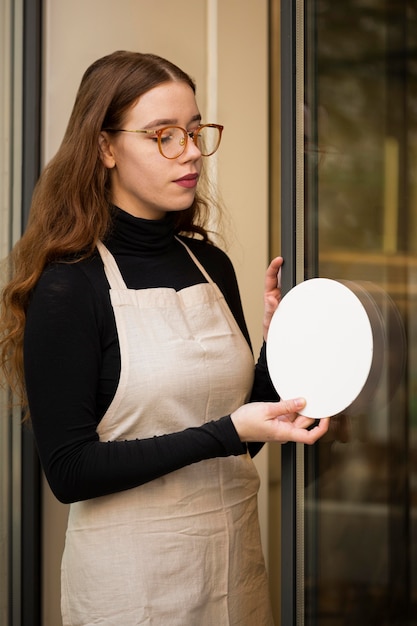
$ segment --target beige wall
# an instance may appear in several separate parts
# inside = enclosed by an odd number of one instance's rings
[[[48,161],[54,154],[62,138],[82,73],[94,59],[118,49],[128,49],[159,54],[175,62],[195,78],[199,105],[205,119],[222,123],[225,127],[224,137],[218,159],[218,179],[224,202],[231,216],[233,228],[229,253],[236,268],[247,321],[256,354],[261,344],[262,297],[264,271],[267,265],[268,210],[267,195],[267,0],[117,0],[45,0],[43,144],[44,162]],[[57,504],[46,485],[44,495],[44,613],[43,626],[59,626],[59,568],[67,511],[67,507]],[[260,513],[265,554],[267,533],[267,450],[256,460],[263,484],[260,496]]]

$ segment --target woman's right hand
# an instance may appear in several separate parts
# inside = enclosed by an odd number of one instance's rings
[[[242,406],[231,414],[231,419],[242,442],[276,442],[285,443],[289,441],[307,444],[313,444],[328,431],[330,418],[322,418],[314,428],[307,430],[317,420],[297,414],[305,405],[305,399],[300,398],[276,402],[254,402]]]

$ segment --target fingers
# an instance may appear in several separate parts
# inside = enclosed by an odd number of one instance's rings
[[[278,279],[278,274],[280,273],[280,269],[283,264],[283,258],[279,256],[272,260],[268,267],[266,271],[265,280],[265,292],[271,291],[275,289],[280,286]]]
[[[277,257],[272,260],[266,272],[265,279],[264,302],[263,333],[264,340],[267,340],[267,335],[272,317],[281,299],[281,267],[283,263],[283,257]]]
[[[304,398],[296,398],[294,399],[282,400],[278,403],[274,403],[270,406],[274,407],[274,417],[285,416],[289,414],[295,414],[305,407],[306,402]]]
[[[270,413],[275,413],[275,419],[280,428],[276,430],[277,440],[285,441],[289,441],[311,445],[328,432],[330,422],[330,418],[323,418],[318,420],[297,414],[305,407],[306,401],[302,398],[298,398],[287,400],[281,400]],[[309,429],[315,422],[316,424],[313,428]],[[285,440],[283,436],[285,430]]]
[[[264,312],[265,316],[269,316],[268,315],[272,317],[272,315],[275,311],[279,303],[279,300],[277,296],[272,294],[265,294],[264,305]]]
[[[318,421],[316,426],[310,430],[299,428],[294,429],[291,434],[288,438],[288,441],[291,441],[299,443],[303,443],[309,445],[313,444],[326,434],[328,430],[330,422],[330,418],[323,418]]]
[[[314,443],[328,432],[328,422],[330,418],[323,418],[317,421],[316,427],[310,428],[316,421],[309,418],[304,418],[301,422],[298,418],[292,422],[281,423],[279,433],[277,429],[275,441],[283,443],[290,441],[296,443],[301,443],[309,445]]]
[[[314,442],[327,432],[329,424],[329,418],[322,419],[319,423],[310,430],[307,430],[314,424],[316,420],[297,414],[305,405],[305,401],[302,397],[278,402],[260,402],[250,403],[242,406],[235,411],[230,416],[238,435],[242,441],[274,441],[284,443],[288,441],[310,444]]]

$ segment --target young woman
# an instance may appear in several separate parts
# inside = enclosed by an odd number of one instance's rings
[[[29,226],[12,253],[13,277],[2,293],[1,362],[7,381],[20,389],[23,403],[27,401],[40,458],[50,486],[58,499],[71,504],[62,569],[62,608],[64,625],[172,626],[272,624],[257,518],[258,477],[251,458],[265,441],[314,443],[328,429],[328,419],[309,431],[312,421],[297,415],[303,400],[279,402],[268,378],[264,345],[255,368],[233,267],[225,254],[208,240],[207,221],[215,209],[204,194],[203,161],[219,148],[223,127],[202,122],[195,98],[195,85],[188,75],[167,60],[148,54],[117,52],[96,61],[84,74],[61,148],[42,174],[34,193]],[[277,273],[283,259],[276,258],[266,272],[264,335],[279,299]]]

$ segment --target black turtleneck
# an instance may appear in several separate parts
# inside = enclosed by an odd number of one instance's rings
[[[98,253],[88,259],[77,263],[56,263],[45,269],[34,291],[28,311],[24,345],[25,376],[34,433],[43,468],[54,493],[64,503],[96,497],[134,487],[192,463],[213,457],[243,454],[247,449],[240,441],[229,415],[200,427],[143,440],[100,442],[96,430],[116,391],[120,373],[120,352],[115,322],[102,262]],[[105,243],[115,258],[127,287],[133,289],[167,287],[178,290],[206,280],[181,244],[175,238],[173,217],[170,213],[163,220],[147,221],[116,209],[113,228]],[[248,343],[249,339],[234,271],[230,260],[219,248],[196,239],[186,238],[187,244],[222,292]],[[264,346],[256,368],[252,400],[277,400],[267,372]],[[261,445],[251,444],[249,448],[252,455],[260,449]]]

